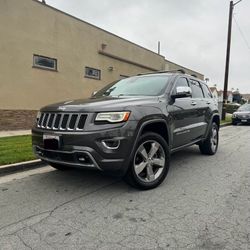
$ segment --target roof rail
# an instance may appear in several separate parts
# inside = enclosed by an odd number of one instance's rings
[[[175,70],[163,71],[157,71],[151,72],[141,73],[137,74],[137,76],[144,75],[156,74],[163,73],[179,73],[186,74],[186,72],[182,69],[177,69],[179,70]]]

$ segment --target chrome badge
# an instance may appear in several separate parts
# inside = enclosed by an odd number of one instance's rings
[[[65,106],[60,106],[59,105],[58,110],[61,110],[63,111],[67,108]]]

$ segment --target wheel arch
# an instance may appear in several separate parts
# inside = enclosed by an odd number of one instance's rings
[[[145,122],[143,123],[140,128],[138,133],[136,142],[136,144],[140,136],[148,132],[153,132],[158,134],[162,136],[163,138],[167,143],[169,146],[169,129],[165,120],[163,119],[156,119],[151,121]]]
[[[132,158],[135,151],[136,146],[141,135],[147,132],[154,132],[160,135],[161,135],[168,145],[169,145],[170,141],[170,135],[169,128],[167,125],[167,124],[166,120],[159,118],[160,119],[155,119],[148,121],[146,121],[142,123],[137,131],[137,133],[134,142],[133,147],[129,156],[128,162],[130,162]],[[129,164],[125,164],[127,165],[126,170],[127,171]]]
[[[207,127],[207,129],[204,139],[206,139],[209,133],[211,127],[214,121],[217,125],[219,130],[220,128],[220,117],[218,113],[216,113],[214,114],[213,115]]]
[[[215,122],[217,125],[219,130],[220,126],[220,118],[219,114],[214,114],[212,118],[212,122],[211,123]]]

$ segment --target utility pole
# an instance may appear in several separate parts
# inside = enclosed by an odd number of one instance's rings
[[[230,56],[231,44],[231,40],[232,26],[233,10],[235,5],[242,1],[243,0],[240,0],[235,3],[232,1],[230,1],[229,15],[228,30],[227,44],[226,59],[225,72],[224,83],[223,100],[222,119],[223,120],[225,120],[226,114],[226,110],[227,96],[228,82],[229,70]]]
[[[161,45],[159,40],[158,43],[158,53],[160,56],[160,45]]]

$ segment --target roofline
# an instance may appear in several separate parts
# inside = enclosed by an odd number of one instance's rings
[[[56,8],[50,5],[46,4],[43,3],[38,0],[31,0],[33,1],[43,6],[43,7],[47,7],[62,14],[63,14],[76,20],[84,23],[95,28],[104,32],[108,34],[123,40],[132,44],[145,50],[161,57],[164,59],[166,58],[164,56],[157,53],[153,51],[135,43],[117,35],[113,33],[99,27],[83,20],[70,14]]]

